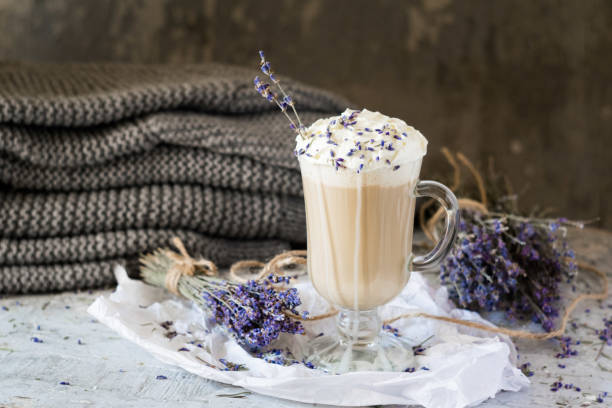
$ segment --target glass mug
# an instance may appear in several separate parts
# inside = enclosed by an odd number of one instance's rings
[[[408,282],[411,271],[420,271],[436,267],[448,254],[456,235],[459,216],[457,199],[448,188],[438,182],[418,180],[422,159],[400,164],[399,168],[386,167],[358,174],[352,171],[336,171],[334,167],[300,158],[300,166],[303,182],[307,224],[307,265],[309,276],[316,291],[339,311],[337,318],[338,335],[317,337],[308,345],[307,358],[316,366],[335,373],[359,370],[379,370],[400,371],[409,366],[413,355],[410,347],[399,339],[383,331],[377,308],[389,302],[400,293]],[[412,244],[415,204],[417,197],[431,197],[438,201],[446,211],[446,225],[444,234],[432,251],[424,256],[413,256]]]

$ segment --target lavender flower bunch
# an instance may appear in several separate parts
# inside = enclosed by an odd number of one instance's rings
[[[577,271],[574,262],[565,262],[565,258],[574,258],[574,253],[567,245],[562,232],[566,227],[576,225],[564,219],[557,220],[529,218],[507,214],[493,214],[483,215],[475,211],[463,210],[459,230],[457,244],[441,269],[440,278],[442,283],[448,286],[450,294],[461,306],[472,310],[503,311],[510,320],[531,318],[549,332],[553,329],[553,319],[559,316],[560,282],[569,282]]]
[[[302,323],[289,317],[287,312],[297,315],[296,307],[301,304],[296,288],[284,288],[291,278],[272,275],[260,281],[251,280],[244,284],[228,281],[215,276],[208,276],[202,273],[197,273],[192,276],[183,275],[178,282],[177,289],[180,294],[211,312],[216,323],[224,328],[244,347],[252,352],[257,352],[267,347],[283,333],[304,334]],[[141,260],[142,265],[141,274],[145,282],[163,288],[166,282],[166,274],[175,262],[164,250],[159,250],[152,254],[144,256]]]
[[[300,137],[305,138],[304,131],[305,128],[295,108],[295,104],[291,96],[286,93],[282,87],[278,78],[271,68],[270,62],[266,60],[264,52],[259,50],[260,62],[260,71],[269,78],[273,85],[263,80],[257,75],[254,79],[254,86],[256,91],[269,102],[274,103],[278,106],[290,123],[290,126]],[[290,107],[293,114],[293,119],[287,111]],[[278,91],[278,93],[273,90],[274,86]]]
[[[296,308],[301,303],[296,288],[281,290],[276,285],[280,283],[289,283],[289,277],[281,277],[270,274],[266,279],[259,281],[250,280],[245,284],[238,284],[224,280],[216,279],[197,286],[206,305],[213,313],[216,322],[229,330],[239,342],[246,346],[252,351],[256,351],[266,347],[279,337],[280,333],[303,334],[304,330],[302,323],[288,317],[285,312],[297,313]]]
[[[553,331],[554,320],[559,314],[562,282],[570,283],[578,269],[573,260],[575,255],[566,241],[567,228],[583,228],[584,223],[545,217],[545,212],[520,215],[517,199],[507,178],[495,172],[492,161],[484,179],[468,159],[458,154],[457,156],[471,172],[477,182],[477,190],[482,202],[487,202],[488,212],[484,213],[475,209],[462,208],[457,242],[441,268],[440,281],[448,287],[450,296],[462,307],[478,311],[502,311],[510,321],[529,319],[540,324],[547,331]],[[443,151],[455,169],[454,184],[458,189],[461,185],[460,174],[450,152]],[[463,187],[460,196],[466,197],[475,196],[474,191]]]

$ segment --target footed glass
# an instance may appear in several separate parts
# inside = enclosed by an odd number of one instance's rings
[[[305,357],[316,366],[332,373],[369,370],[402,371],[413,364],[412,346],[383,329],[377,308],[390,301],[400,293],[407,283],[411,272],[434,268],[447,256],[454,240],[459,217],[457,199],[448,188],[438,182],[418,180],[421,163],[419,159],[394,168],[383,168],[361,173],[337,171],[332,167],[300,159],[306,207],[308,238],[308,270],[310,278],[317,292],[338,310],[336,333],[326,333],[310,342]],[[433,250],[424,256],[413,256],[412,249],[415,203],[417,197],[432,197],[446,210],[445,232]]]

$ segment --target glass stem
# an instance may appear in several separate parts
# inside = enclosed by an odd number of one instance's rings
[[[336,318],[341,342],[354,347],[368,347],[374,345],[381,330],[381,320],[376,309],[364,311],[356,311],[347,309],[339,308],[339,312]]]

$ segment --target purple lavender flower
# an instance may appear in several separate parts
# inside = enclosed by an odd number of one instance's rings
[[[246,368],[243,364],[239,364],[231,362],[223,358],[222,358],[218,361],[224,366],[221,371],[241,371],[246,370]]]
[[[296,110],[293,100],[284,90],[280,84],[280,82],[272,70],[270,62],[266,60],[264,52],[260,50],[259,52],[260,60],[260,69],[262,73],[269,77],[272,82],[276,87],[282,96],[282,99],[274,92],[270,84],[263,82],[257,75],[254,79],[254,86],[256,91],[269,102],[274,103],[279,107],[290,123],[290,128],[294,130],[300,135],[305,138],[304,127]],[[286,112],[289,106],[293,113],[294,119]]]
[[[510,320],[529,318],[541,324],[546,331],[552,331],[554,318],[559,317],[559,286],[561,282],[571,280],[576,270],[575,263],[566,264],[563,259],[574,255],[558,232],[559,227],[551,227],[552,224],[564,224],[561,220],[538,220],[509,215],[490,215],[486,216],[467,210],[462,210],[457,243],[441,269],[440,278],[442,283],[448,286],[450,295],[463,307],[474,310],[485,311],[503,311]]]
[[[608,345],[612,345],[612,318],[604,318],[603,320],[604,324],[604,328],[602,329],[598,329],[597,328],[596,333],[601,341],[606,342],[604,343]]]
[[[400,337],[399,330],[396,328],[392,326],[387,324],[388,325],[383,325],[383,329],[391,334],[396,337]]]
[[[314,364],[308,361],[304,360],[301,362],[308,368],[313,369],[315,368]]]
[[[598,395],[596,401],[599,403],[603,403],[605,398],[608,396],[608,392],[603,392],[599,394]]]
[[[270,275],[265,279],[261,281],[250,281],[245,284],[238,284],[222,280],[211,280],[215,283],[202,292],[202,298],[213,313],[216,322],[224,327],[243,345],[253,351],[258,350],[267,346],[277,339],[280,333],[303,334],[304,330],[302,323],[287,316],[286,312],[297,314],[296,308],[301,302],[296,288],[291,288],[284,290],[278,288],[278,284],[285,284],[289,282],[289,277]]]
[[[531,365],[532,364],[528,362],[523,364],[519,367],[525,376],[530,377],[534,375],[534,372],[529,368]]]

